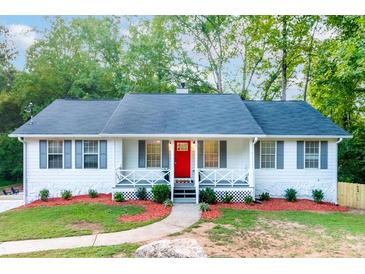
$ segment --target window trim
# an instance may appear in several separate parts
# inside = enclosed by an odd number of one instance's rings
[[[222,140],[204,140],[203,143],[203,163],[204,169],[218,169],[222,168],[220,166],[220,141]],[[205,162],[205,155],[206,157],[205,148],[205,142],[207,141],[217,141],[218,143],[217,150],[218,148],[218,154],[217,152],[218,156],[218,163],[217,167],[206,167]]]
[[[64,169],[64,140],[50,139],[45,140],[47,141],[47,169]],[[49,155],[61,155],[62,157],[62,162],[61,160],[62,167],[50,168],[49,165]],[[49,153],[49,142],[52,141],[57,141],[57,142],[61,141],[62,145],[62,152],[60,153]]]
[[[145,168],[147,169],[151,169],[158,170],[162,169],[162,140],[158,139],[152,139],[150,140],[145,140]],[[148,151],[147,146],[149,142],[158,142],[156,141],[160,142],[160,162],[159,167],[148,167],[148,163],[147,159]]]
[[[316,170],[320,169],[321,150],[321,141],[319,140],[304,140],[304,150],[303,157],[304,169],[312,170]],[[309,142],[317,142],[318,144],[318,166],[316,167],[306,167],[306,143]]]
[[[270,170],[277,169],[277,141],[275,140],[264,140],[266,141],[261,141],[260,144],[260,169],[266,169]],[[274,142],[275,149],[274,160],[274,167],[262,167],[262,146],[263,148],[262,144],[268,142]]]
[[[87,140],[82,140],[82,169],[91,170],[100,169],[100,140],[86,139]],[[96,141],[98,145],[97,154],[97,167],[95,168],[85,168],[85,157],[84,142],[87,141]],[[88,153],[85,155],[95,155],[95,153]]]

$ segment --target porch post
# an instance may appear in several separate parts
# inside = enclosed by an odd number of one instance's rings
[[[174,144],[174,140],[170,140],[169,148],[170,154],[170,166],[169,164],[170,170],[170,178],[171,196],[171,201],[175,200],[174,199],[174,165],[174,148],[175,148]]]
[[[252,190],[253,198],[255,198],[255,188],[254,165],[254,144],[256,143],[257,139],[255,138],[256,139],[251,138],[249,141],[249,170],[248,183],[250,188],[251,186]]]
[[[199,202],[199,177],[198,160],[198,141],[199,140],[195,139],[195,156],[194,160],[195,164],[194,169],[194,179],[196,194],[196,204],[200,203]]]

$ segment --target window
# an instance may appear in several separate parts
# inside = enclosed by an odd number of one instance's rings
[[[205,167],[208,168],[218,168],[218,141],[208,140],[210,141],[204,141],[204,159]]]
[[[48,168],[53,169],[59,168],[63,168],[63,142],[61,141],[49,140],[48,143]]]
[[[274,141],[265,141],[261,142],[261,168],[275,168],[275,162],[276,156],[275,158],[276,150],[276,142]]]
[[[147,167],[150,168],[154,168],[161,167],[161,142],[159,141],[148,141],[146,142],[147,150],[146,148],[147,154]]]
[[[84,143],[84,168],[87,169],[98,168],[98,141],[94,140],[85,140]]]
[[[305,144],[305,168],[318,168],[319,164],[319,142],[317,141],[306,141]]]

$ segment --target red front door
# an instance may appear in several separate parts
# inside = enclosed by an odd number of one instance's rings
[[[176,178],[190,178],[191,167],[190,154],[191,156],[190,149],[190,141],[175,141],[175,149],[174,156],[175,160],[174,167],[174,174]]]

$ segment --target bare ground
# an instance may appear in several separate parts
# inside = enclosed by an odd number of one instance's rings
[[[88,230],[92,231],[92,234],[98,234],[103,232],[103,227],[101,224],[97,223],[92,223],[84,221],[80,221],[80,222],[73,223],[66,226],[68,228],[74,229],[77,230]]]

